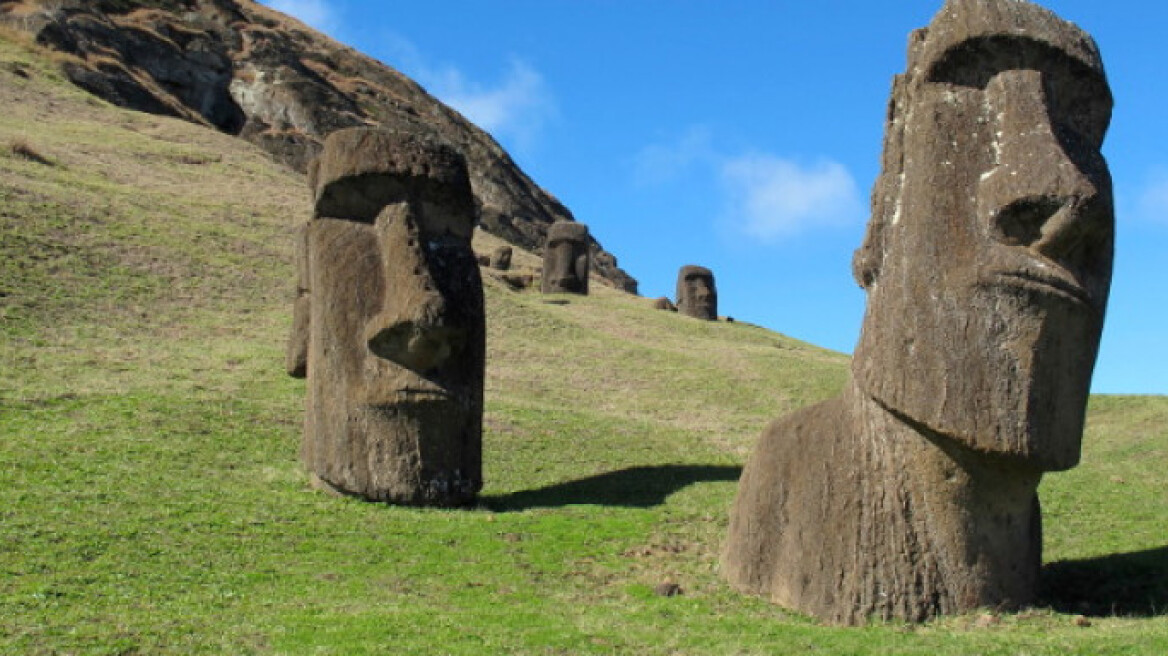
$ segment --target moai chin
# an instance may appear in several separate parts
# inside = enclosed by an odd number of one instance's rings
[[[330,490],[371,500],[410,505],[456,506],[471,503],[481,487],[481,433],[485,352],[484,305],[480,275],[470,243],[477,214],[464,158],[450,146],[427,137],[372,128],[350,128],[330,134],[309,176],[314,200],[314,216],[304,228],[298,266],[300,283],[288,360],[289,374],[307,375],[306,418],[301,457],[316,482]]]
[[[853,263],[855,276],[868,293],[868,305],[849,383],[841,396],[776,420],[766,429],[743,474],[722,559],[723,573],[736,587],[833,623],[859,624],[871,618],[916,621],[981,607],[1014,608],[1034,602],[1041,559],[1041,519],[1036,489],[1044,472],[1066,470],[1078,463],[1087,397],[1110,284],[1115,227],[1111,183],[1100,149],[1113,102],[1096,46],[1079,28],[1021,0],[949,0],[928,27],[910,38],[908,70],[894,80],[881,172],[873,193],[873,217]]]
[[[544,251],[541,284],[541,293],[570,293],[587,295],[590,263],[589,256],[589,235],[587,226],[576,222],[558,221],[549,226]]]
[[[717,294],[712,272],[704,267],[692,265],[685,265],[679,271],[676,288],[677,308],[679,313],[696,318],[706,320],[716,320],[718,316],[717,311]]]

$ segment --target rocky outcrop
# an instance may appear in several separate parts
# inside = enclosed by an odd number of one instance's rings
[[[399,130],[434,133],[460,150],[467,160],[483,229],[527,250],[541,253],[549,225],[557,221],[575,220],[567,208],[528,177],[494,139],[399,72],[325,36],[284,15],[249,0],[0,0],[0,22],[33,34],[39,43],[68,55],[62,69],[75,84],[115,104],[142,111],[179,117],[239,136],[258,145],[295,169],[305,171],[324,137],[338,129],[357,126],[384,126]],[[594,270],[618,288],[635,293],[638,283],[617,266],[616,258],[592,239],[590,245]]]

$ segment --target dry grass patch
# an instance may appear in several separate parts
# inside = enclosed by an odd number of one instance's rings
[[[56,162],[44,154],[25,139],[19,138],[14,138],[7,143],[6,150],[11,156],[18,157],[39,164],[47,166],[56,166]]]

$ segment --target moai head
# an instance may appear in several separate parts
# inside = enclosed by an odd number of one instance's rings
[[[542,293],[571,293],[587,295],[588,291],[589,263],[589,243],[587,226],[579,223],[564,221],[558,221],[549,227],[544,251],[541,288]]]
[[[471,501],[481,486],[481,423],[485,352],[484,303],[477,264],[470,244],[476,212],[464,158],[450,146],[420,135],[355,127],[330,134],[310,177],[314,199],[314,216],[307,226],[304,252],[309,308],[307,360],[308,396],[303,458],[311,473],[336,490],[370,499],[406,504],[459,505]]]
[[[496,270],[505,271],[510,270],[513,252],[512,246],[503,245],[498,247],[491,253],[489,262],[491,267]]]
[[[686,265],[681,268],[678,275],[676,291],[677,303],[677,309],[682,314],[705,320],[717,320],[717,295],[712,272],[708,268],[692,265]]]
[[[1110,119],[1112,99],[1096,45],[1082,30],[1033,4],[1013,0],[949,0],[930,25],[911,36],[908,71],[895,79],[886,128],[882,172],[873,192],[873,215],[864,244],[856,253],[853,272],[870,297],[852,369],[861,389],[895,414],[951,438],[974,452],[996,454],[1037,470],[1062,470],[1078,463],[1085,407],[1110,285],[1114,235],[1111,179],[1100,149]]]

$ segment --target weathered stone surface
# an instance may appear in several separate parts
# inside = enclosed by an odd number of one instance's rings
[[[481,486],[481,432],[485,351],[484,305],[481,281],[470,242],[474,224],[474,204],[463,159],[451,146],[414,134],[356,127],[330,135],[311,178],[314,186],[314,217],[307,225],[300,271],[307,272],[307,289],[298,296],[309,304],[307,330],[295,319],[291,342],[306,341],[308,386],[302,458],[309,471],[325,486],[342,493],[398,504],[456,506],[472,502]]]
[[[570,293],[587,295],[588,289],[590,264],[587,225],[571,222],[556,222],[549,230],[544,252],[541,285],[541,293]]]
[[[869,291],[868,306],[849,384],[842,396],[777,420],[766,429],[743,474],[722,561],[724,574],[736,587],[832,622],[861,623],[871,618],[917,621],[978,607],[1011,608],[1033,602],[1041,557],[1041,518],[1036,490],[1043,472],[1072,468],[1078,461],[1087,395],[1108,294],[1115,234],[1111,182],[1100,148],[1110,118],[1111,96],[1095,45],[1081,30],[1033,4],[1016,0],[948,0],[927,29],[912,34],[908,70],[895,79],[886,128],[882,171],[873,191],[873,218],[853,264],[857,280]]]
[[[242,136],[298,170],[306,170],[326,136],[341,128],[376,125],[403,131],[433,133],[454,146],[466,158],[483,229],[530,251],[540,252],[549,226],[556,221],[573,219],[570,211],[522,171],[496,141],[402,74],[260,4],[246,0],[27,0],[0,4],[0,23],[31,32],[40,43],[74,56],[63,68],[74,83],[113,103],[138,110],[178,117]],[[596,272],[619,289],[635,293],[638,285],[594,239],[588,239]]]
[[[496,270],[505,271],[509,270],[511,266],[513,251],[512,246],[499,246],[490,254],[490,266]]]
[[[334,133],[326,140],[329,147],[323,150],[313,167],[309,180],[313,192],[315,216],[346,219],[371,223],[387,205],[408,200],[424,208],[443,207],[442,218],[450,214],[458,224],[440,227],[463,233],[465,219],[471,216],[472,226],[475,209],[473,196],[450,192],[468,184],[465,160],[455,149],[424,133],[398,132],[385,129],[346,129]]]
[[[713,273],[707,268],[694,265],[685,265],[679,271],[676,288],[677,308],[679,313],[696,318],[706,320],[716,320],[718,316],[717,311],[717,295]]]

